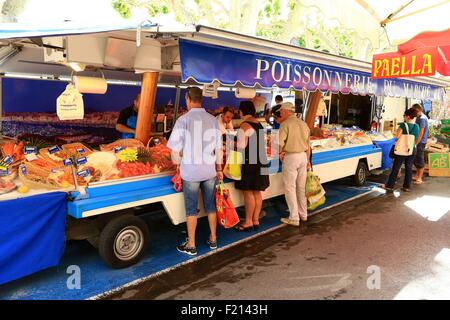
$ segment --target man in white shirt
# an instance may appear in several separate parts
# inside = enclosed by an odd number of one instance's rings
[[[216,119],[202,108],[202,90],[196,87],[187,88],[186,101],[188,112],[177,119],[173,130],[167,145],[172,151],[172,159],[175,163],[180,165],[180,173],[182,180],[187,219],[188,240],[177,248],[178,251],[191,255],[197,255],[195,239],[198,213],[198,198],[200,189],[202,193],[203,206],[207,214],[211,233],[207,243],[211,249],[217,249],[216,228],[217,219],[216,214],[215,194],[217,181],[223,180],[222,165],[222,140]]]
[[[226,134],[229,130],[233,130],[232,120],[234,116],[234,109],[230,107],[224,107],[221,114],[219,114],[216,118],[218,123],[218,127],[222,134],[222,135]]]

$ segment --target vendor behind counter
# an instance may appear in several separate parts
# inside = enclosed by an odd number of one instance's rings
[[[139,109],[140,98],[140,94],[137,94],[133,101],[133,105],[122,110],[117,121],[116,126],[116,130],[121,133],[121,139],[131,139],[135,137],[135,133],[137,122],[137,117]]]

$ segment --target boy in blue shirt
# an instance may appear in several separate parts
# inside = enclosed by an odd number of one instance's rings
[[[416,156],[414,162],[416,169],[416,174],[413,178],[414,184],[421,184],[425,165],[425,161],[424,154],[426,144],[428,137],[428,119],[423,112],[423,107],[419,104],[415,104],[410,108],[415,109],[417,118],[416,119],[416,123],[419,127],[419,134],[416,143],[417,148],[416,152]]]

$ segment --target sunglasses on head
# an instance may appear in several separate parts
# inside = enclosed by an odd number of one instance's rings
[[[272,115],[276,118],[280,118],[281,116],[281,112],[279,111],[275,111],[277,112],[273,112]]]

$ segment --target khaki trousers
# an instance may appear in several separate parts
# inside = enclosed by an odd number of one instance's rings
[[[305,191],[307,174],[307,155],[305,151],[301,153],[286,153],[282,166],[282,172],[285,191],[285,196],[290,214],[290,219],[298,221],[300,218],[305,219],[307,216],[307,200]]]

